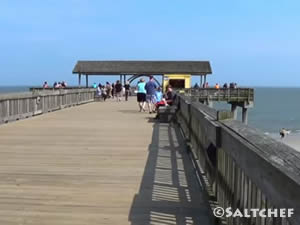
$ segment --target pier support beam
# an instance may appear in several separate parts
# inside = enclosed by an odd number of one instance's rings
[[[88,88],[88,75],[86,73],[86,88]]]
[[[213,101],[212,101],[208,99],[207,100],[206,99],[204,103],[211,108],[213,108]]]
[[[122,75],[120,75],[120,80],[119,78],[121,85],[122,83]]]
[[[248,124],[248,109],[243,107],[242,110],[242,121],[244,124]]]
[[[204,84],[206,84],[206,75],[204,75]]]
[[[204,87],[203,86],[203,77],[204,76],[200,75],[200,88]]]
[[[233,119],[236,120],[237,118],[237,105],[232,103],[231,106],[231,112],[233,112]]]
[[[81,74],[79,72],[78,79],[78,85],[80,88],[81,84]]]
[[[213,108],[213,101],[208,101],[207,104],[210,108]]]
[[[124,83],[123,83],[125,86],[126,82],[126,75],[124,75],[123,79],[124,77]]]

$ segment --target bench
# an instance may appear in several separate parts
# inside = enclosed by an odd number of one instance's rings
[[[162,106],[160,107],[159,108],[157,114],[157,118],[158,118],[160,122],[167,123],[171,122],[172,120],[175,116],[175,114],[177,110],[177,106]]]

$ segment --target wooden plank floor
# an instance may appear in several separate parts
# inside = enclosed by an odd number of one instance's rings
[[[138,113],[135,100],[131,98],[129,102],[97,102],[71,108],[0,126],[0,225],[21,224],[51,225],[64,224],[72,225],[127,224],[141,225],[154,224],[168,225],[173,224],[209,224],[207,215],[208,209],[195,179],[192,167],[184,148],[184,144],[177,129],[167,124],[154,123],[147,113]]]

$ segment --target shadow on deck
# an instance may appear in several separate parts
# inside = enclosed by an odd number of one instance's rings
[[[204,194],[197,180],[195,172],[190,159],[186,151],[186,146],[179,129],[174,125],[163,123],[154,122],[152,142],[149,148],[149,153],[142,180],[140,187],[139,193],[135,195],[128,218],[132,225],[148,225],[152,224],[169,225],[174,224],[181,225],[202,224],[200,225],[212,224],[208,204],[205,199]]]

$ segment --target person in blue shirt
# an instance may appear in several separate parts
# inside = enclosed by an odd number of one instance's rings
[[[148,104],[149,113],[151,114],[151,113],[155,111],[155,109],[154,105],[156,104],[155,95],[157,86],[156,85],[154,79],[152,75],[149,76],[149,81],[147,82],[145,86],[146,92],[146,100]]]
[[[142,78],[141,78],[137,86],[137,101],[140,109],[140,113],[142,111],[145,111],[146,93],[145,85],[145,80]]]
[[[155,92],[156,103],[160,102],[162,99],[162,97],[163,95],[160,87],[158,87],[156,93]]]

